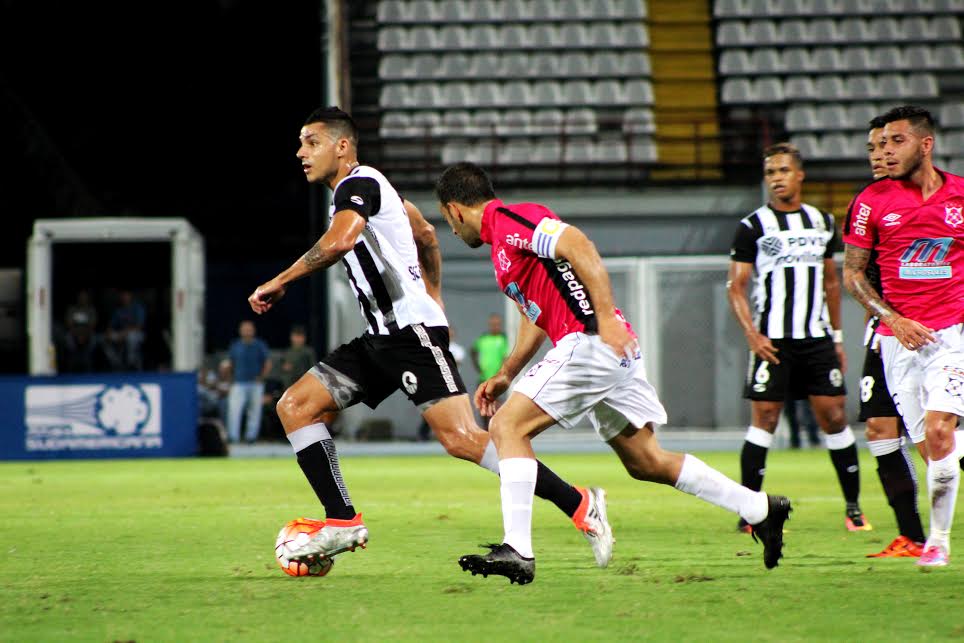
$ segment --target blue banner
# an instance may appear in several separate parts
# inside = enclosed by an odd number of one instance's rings
[[[197,452],[197,382],[195,373],[124,373],[112,374],[24,377],[0,377],[0,459],[13,460],[32,459],[160,457],[191,456]]]

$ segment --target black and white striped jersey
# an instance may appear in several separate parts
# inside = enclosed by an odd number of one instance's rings
[[[760,332],[773,339],[801,339],[827,336],[830,325],[824,292],[824,260],[832,257],[840,242],[832,216],[803,203],[799,211],[783,212],[765,205],[740,220],[731,250],[731,260],[754,264],[755,273],[753,293],[756,326]]]
[[[378,335],[390,335],[412,324],[420,323],[428,327],[449,325],[441,308],[427,293],[422,277],[412,230],[401,198],[395,189],[380,172],[369,166],[358,166],[335,186],[330,215],[342,210],[353,210],[366,219],[366,225],[353,248],[342,260],[350,285],[358,300],[360,310],[368,326],[368,332]]]

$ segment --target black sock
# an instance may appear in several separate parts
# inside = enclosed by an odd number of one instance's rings
[[[858,456],[856,444],[852,444],[842,449],[828,449],[846,502],[851,505],[858,502],[860,487]]]
[[[582,494],[563,480],[541,462],[537,460],[537,476],[535,488],[535,496],[551,501],[570,518],[574,515],[582,500]]]
[[[741,482],[743,486],[755,491],[761,491],[765,472],[765,467],[768,450],[767,448],[745,441],[741,453],[740,463],[741,465]]]
[[[906,455],[902,448],[891,453],[876,457],[878,465],[877,472],[889,503],[894,511],[900,534],[918,543],[925,541],[917,501],[917,486]]]
[[[297,453],[298,463],[325,509],[327,518],[349,520],[353,518],[356,514],[341,473],[339,461],[333,440],[327,439],[310,445]]]

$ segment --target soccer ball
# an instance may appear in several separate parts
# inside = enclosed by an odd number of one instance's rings
[[[288,557],[291,553],[305,544],[326,524],[323,520],[299,518],[288,522],[280,531],[276,539],[275,552],[278,563],[284,572],[291,576],[324,576],[329,573],[334,563],[333,558],[315,559],[312,563],[292,561]]]

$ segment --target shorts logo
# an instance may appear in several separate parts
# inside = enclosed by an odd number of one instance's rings
[[[945,386],[945,391],[951,395],[960,398],[964,395],[964,381],[956,377],[950,377]]]
[[[350,201],[355,204],[360,206],[364,205],[364,201],[361,196],[354,195],[350,197]]]
[[[840,387],[843,383],[843,376],[841,371],[838,367],[830,370],[828,377],[831,384],[835,387]]]
[[[962,210],[964,210],[964,206],[960,205],[945,205],[945,222],[952,227],[956,227],[964,223],[964,214],[962,214]]]
[[[407,371],[402,374],[402,385],[405,391],[410,395],[414,394],[417,390],[418,386],[418,382],[416,377],[411,371]]]
[[[778,256],[783,250],[783,242],[777,237],[767,237],[762,240],[760,245],[763,252],[768,256]]]

